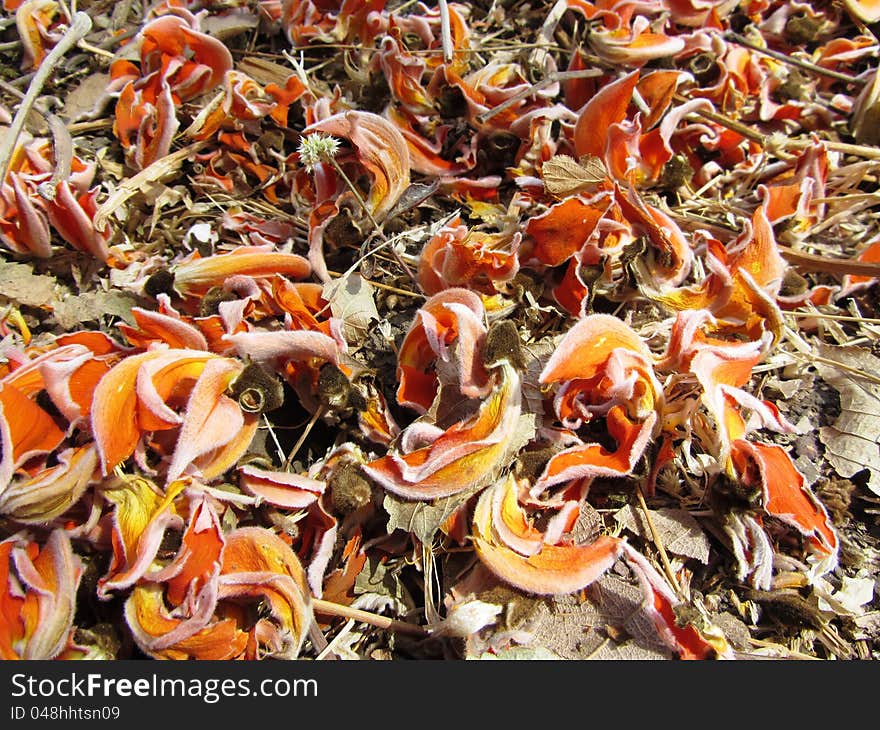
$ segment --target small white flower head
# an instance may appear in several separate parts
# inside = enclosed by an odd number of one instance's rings
[[[298,150],[300,160],[307,172],[312,172],[318,163],[333,160],[340,149],[340,141],[333,136],[321,133],[315,133],[301,138]]]

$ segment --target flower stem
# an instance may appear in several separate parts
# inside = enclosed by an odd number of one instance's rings
[[[85,12],[77,12],[73,17],[73,21],[65,34],[44,59],[35,74],[8,130],[0,144],[0,181],[5,180],[14,149],[25,124],[26,119],[45,83],[52,74],[66,52],[78,43],[92,28],[92,20]]]

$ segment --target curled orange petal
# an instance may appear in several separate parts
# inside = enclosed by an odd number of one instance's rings
[[[600,220],[606,213],[612,201],[607,195],[601,195],[588,201],[578,196],[569,198],[553,206],[545,213],[530,219],[526,225],[526,233],[534,242],[532,253],[540,262],[549,266],[556,266],[566,261],[586,245]]]
[[[2,461],[0,461],[0,488],[6,485],[16,469],[32,456],[53,451],[64,440],[64,433],[58,426],[50,415],[15,386],[8,383],[0,383],[0,445],[2,445]]]
[[[229,533],[223,556],[218,598],[223,603],[264,600],[269,616],[259,618],[250,630],[257,646],[254,658],[261,658],[263,654],[279,659],[293,659],[297,657],[313,617],[309,587],[302,564],[290,547],[275,534],[263,528],[255,527],[243,527]]]
[[[203,258],[195,257],[174,267],[174,287],[185,296],[201,296],[214,286],[222,286],[229,277],[239,275],[265,279],[280,275],[301,279],[309,275],[311,268],[306,258],[296,254],[274,251],[272,246],[242,246],[229,253],[217,254]]]
[[[508,459],[512,439],[518,425],[521,408],[521,382],[518,372],[505,361],[499,367],[497,381],[491,394],[481,405],[476,415],[456,423],[438,434],[435,428],[430,435],[433,439],[429,445],[399,453],[395,451],[364,466],[364,471],[384,488],[402,497],[412,499],[432,499],[456,494],[485,480]],[[412,427],[401,436],[405,441],[408,434],[415,434]]]
[[[391,210],[410,183],[410,167],[408,146],[401,132],[387,120],[377,114],[352,110],[337,114],[310,125],[303,130],[304,135],[318,131],[348,139],[356,148],[359,160],[372,176],[373,183],[367,199],[367,203],[373,215],[380,220]]]
[[[767,513],[796,529],[806,538],[814,554],[818,556],[821,573],[828,572],[836,566],[839,546],[839,539],[825,508],[815,497],[807,486],[804,477],[794,465],[786,451],[778,446],[739,439],[733,442],[731,449],[731,457],[738,476],[747,487],[756,487],[762,490],[764,498],[763,506]]]
[[[39,472],[31,478],[11,482],[4,490],[0,490],[0,514],[8,515],[17,521],[26,524],[46,523],[61,515],[77,502],[91,482],[97,465],[97,455],[92,445],[64,451],[58,458],[59,464]]]
[[[179,618],[173,615],[165,604],[162,586],[158,584],[149,583],[136,586],[125,604],[125,618],[135,641],[144,652],[157,659],[186,660],[190,659],[213,660],[227,660],[240,657],[244,652],[248,643],[248,634],[238,629],[236,619],[222,619],[208,623],[213,615],[204,611],[194,617]],[[212,610],[215,604],[210,603],[207,609]]]
[[[506,582],[524,591],[539,595],[561,595],[571,593],[588,586],[609,569],[623,553],[623,540],[603,535],[589,545],[543,545],[540,550],[528,556],[520,554],[503,543],[498,537],[493,518],[492,502],[494,489],[484,490],[477,503],[473,523],[473,536],[475,549],[480,560],[497,576]]]
[[[206,363],[189,395],[176,446],[167,472],[166,481],[170,482],[180,477],[188,465],[199,457],[226,446],[245,428],[245,417],[238,403],[224,394],[231,382],[243,370],[243,365],[238,361],[224,358],[211,360]],[[232,461],[242,456],[250,441],[240,445],[236,456],[231,457]]]
[[[608,131],[612,125],[624,119],[639,78],[639,71],[634,71],[607,85],[594,95],[581,111],[574,130],[574,143],[575,151],[578,156],[593,155],[604,158]]]
[[[618,445],[614,452],[597,443],[589,443],[568,448],[554,455],[547,464],[542,474],[536,483],[536,488],[543,488],[575,479],[591,479],[599,476],[614,477],[624,476],[631,473],[643,453],[652,435],[653,428],[657,420],[657,414],[652,412],[642,422],[630,420],[623,405],[618,405],[611,408],[606,416],[608,432]]]
[[[250,465],[239,467],[239,484],[245,492],[260,497],[268,503],[288,509],[300,509],[306,507],[317,499],[324,491],[327,485],[324,481],[312,478],[305,475],[286,472],[264,470]]]
[[[103,598],[109,597],[111,591],[125,589],[136,583],[151,567],[166,529],[170,527],[182,527],[182,521],[174,505],[174,500],[182,491],[185,485],[181,482],[173,483],[163,495],[157,487],[144,479],[132,477],[125,480],[119,480],[105,488],[102,493],[115,507],[111,537],[113,554],[107,573],[98,580],[98,595]]]
[[[57,529],[52,532],[43,547],[20,534],[0,542],[0,659],[46,660],[54,658],[65,648],[71,635],[76,604],[76,594],[82,573],[82,566],[78,557],[73,553],[69,538],[63,530]]]
[[[397,394],[398,402],[423,413],[431,406],[439,387],[436,369],[436,360],[451,361],[453,346],[458,363],[458,384],[463,394],[469,397],[478,397],[485,394],[488,377],[478,355],[486,334],[486,329],[482,321],[485,310],[479,295],[465,289],[451,287],[429,298],[419,310],[400,347],[397,371],[399,383]]]

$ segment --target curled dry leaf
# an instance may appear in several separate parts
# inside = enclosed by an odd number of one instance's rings
[[[880,371],[880,359],[860,348],[821,345],[817,352],[828,362],[816,361],[815,366],[821,377],[839,391],[841,412],[832,425],[819,428],[819,437],[826,449],[826,458],[841,477],[850,478],[863,470],[868,472],[867,486],[874,493],[880,495],[880,385],[858,372],[874,375]],[[830,362],[839,362],[844,366],[838,369]]]

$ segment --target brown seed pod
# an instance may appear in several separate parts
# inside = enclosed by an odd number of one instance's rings
[[[483,349],[483,362],[488,367],[492,367],[504,360],[508,361],[517,369],[524,370],[526,366],[522,350],[520,337],[515,324],[509,320],[503,320],[492,326],[487,335]]]
[[[236,400],[244,411],[250,413],[265,413],[275,410],[283,404],[284,399],[282,382],[278,377],[257,363],[251,363],[245,367],[242,372],[231,385],[228,391],[229,396]]]
[[[166,269],[162,269],[149,276],[144,285],[144,293],[154,298],[163,293],[173,296],[177,293],[174,288],[174,274],[170,271]]]
[[[224,290],[221,286],[216,286],[209,289],[199,303],[199,316],[203,317],[207,317],[218,314],[218,308],[220,303],[228,301],[233,301],[238,298],[234,293]]]

